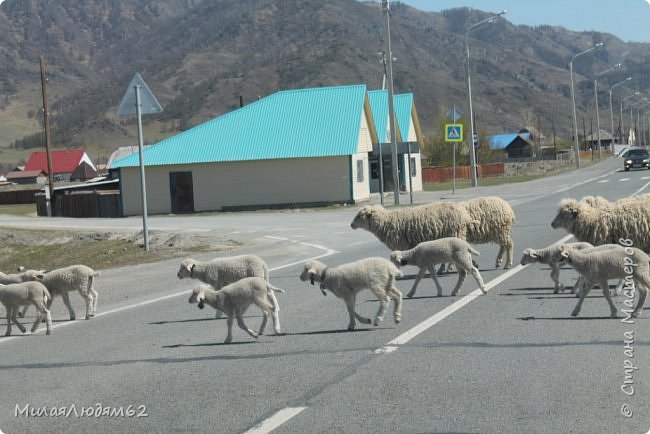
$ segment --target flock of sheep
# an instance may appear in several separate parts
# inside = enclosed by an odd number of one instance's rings
[[[438,296],[442,295],[442,288],[436,277],[445,266],[455,266],[458,272],[458,280],[450,295],[457,295],[468,273],[472,275],[482,291],[486,293],[485,284],[472,258],[480,253],[469,244],[495,243],[500,246],[495,266],[512,267],[514,247],[511,235],[516,216],[509,204],[501,198],[492,196],[454,203],[434,203],[389,211],[380,206],[363,206],[350,224],[353,230],[359,228],[369,231],[391,250],[390,259],[372,257],[333,267],[314,260],[306,262],[299,279],[312,284],[318,283],[323,294],[327,289],[345,302],[349,315],[348,330],[354,330],[357,321],[377,325],[382,321],[390,300],[394,305],[393,313],[395,324],[401,321],[402,294],[395,284],[397,278],[402,276],[399,266],[410,265],[418,267],[419,272],[407,297],[413,297],[420,281],[428,271],[436,287]],[[650,259],[645,252],[650,251],[650,194],[611,202],[599,197],[586,197],[579,201],[568,199],[562,201],[551,227],[565,229],[577,239],[578,243],[566,244],[557,243],[542,249],[524,249],[520,264],[542,263],[550,265],[555,293],[565,289],[559,280],[559,269],[564,264],[570,265],[581,275],[579,301],[571,315],[578,315],[585,297],[595,283],[600,286],[609,305],[612,317],[616,317],[616,309],[611,299],[608,279],[620,279],[626,291],[638,289],[639,300],[631,316],[636,317],[641,313],[650,284]],[[227,343],[232,342],[232,326],[236,318],[238,326],[254,338],[263,334],[269,317],[273,320],[275,334],[280,334],[279,305],[274,293],[284,291],[269,283],[269,268],[262,258],[254,255],[241,255],[204,262],[187,259],[182,262],[177,273],[178,279],[191,278],[207,283],[193,289],[189,301],[202,309],[206,304],[227,316]],[[54,297],[61,295],[73,321],[76,317],[67,293],[77,290],[86,301],[86,320],[95,315],[98,295],[93,286],[94,277],[100,274],[85,265],[74,265],[52,271],[30,270],[15,274],[0,273],[0,301],[6,309],[7,321],[6,336],[10,335],[12,322],[24,333],[25,329],[15,317],[24,315],[28,306],[33,305],[37,311],[32,333],[45,318],[49,335],[51,326],[50,306]],[[380,303],[374,320],[361,316],[355,309],[356,296],[362,289],[370,289]],[[257,331],[252,330],[244,323],[243,314],[252,303],[262,311],[262,323]],[[440,270],[433,269],[439,263]],[[17,310],[24,305],[22,313]]]

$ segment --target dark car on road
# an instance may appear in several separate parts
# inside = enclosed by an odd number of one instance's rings
[[[641,149],[629,149],[623,158],[624,160],[624,167],[625,171],[629,171],[632,168],[646,168],[650,169],[649,161],[650,156],[647,150]]]

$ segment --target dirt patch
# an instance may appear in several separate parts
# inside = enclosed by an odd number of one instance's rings
[[[7,273],[14,272],[18,267],[51,269],[78,263],[82,263],[97,269],[107,268],[116,266],[150,262],[187,255],[192,252],[219,251],[228,250],[242,243],[216,231],[189,231],[177,233],[162,231],[149,231],[149,251],[144,251],[144,240],[142,232],[112,231],[31,230],[0,228],[0,270]]]

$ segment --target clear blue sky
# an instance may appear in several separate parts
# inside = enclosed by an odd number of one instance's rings
[[[422,10],[438,12],[442,10],[460,7],[468,7],[488,12],[498,12],[505,9],[508,13],[503,17],[515,25],[521,24],[534,26],[546,24],[556,26],[561,26],[574,31],[587,31],[591,30],[613,34],[626,42],[650,42],[650,0],[497,0],[400,0],[404,3]]]

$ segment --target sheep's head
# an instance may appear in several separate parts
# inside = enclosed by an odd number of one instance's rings
[[[195,304],[196,303],[200,309],[204,309],[205,291],[205,287],[201,286],[200,287],[194,288],[192,293],[189,299],[189,303],[191,304]]]
[[[178,279],[189,278],[191,278],[193,269],[197,262],[192,259],[189,258],[182,261],[179,270],[177,274]]]
[[[305,281],[309,280],[313,286],[316,282],[320,282],[322,273],[326,266],[322,263],[318,261],[309,261],[305,263],[305,264],[302,272],[300,276],[300,281]]]
[[[601,196],[586,196],[580,201],[583,203],[593,208],[603,208],[610,205],[611,203],[606,199]]]
[[[538,256],[535,250],[531,248],[528,248],[523,251],[522,257],[520,263],[522,265],[526,265],[537,262]]]
[[[573,226],[575,222],[580,216],[581,206],[576,200],[572,199],[565,199],[560,202],[558,212],[551,224],[552,228],[556,229],[559,228],[564,228],[570,231]]]
[[[568,263],[571,264],[571,260],[570,255],[573,250],[572,246],[567,244],[563,244],[560,248],[560,257]]]
[[[23,281],[42,281],[44,277],[45,273],[45,270],[28,270],[23,273]]]
[[[397,267],[408,265],[408,261],[407,260],[403,258],[403,251],[400,251],[396,250],[396,251],[391,252],[390,259]]]
[[[376,218],[380,211],[380,206],[375,206],[368,205],[361,208],[351,223],[351,228],[354,229],[362,228],[363,229],[369,230],[371,221]]]

